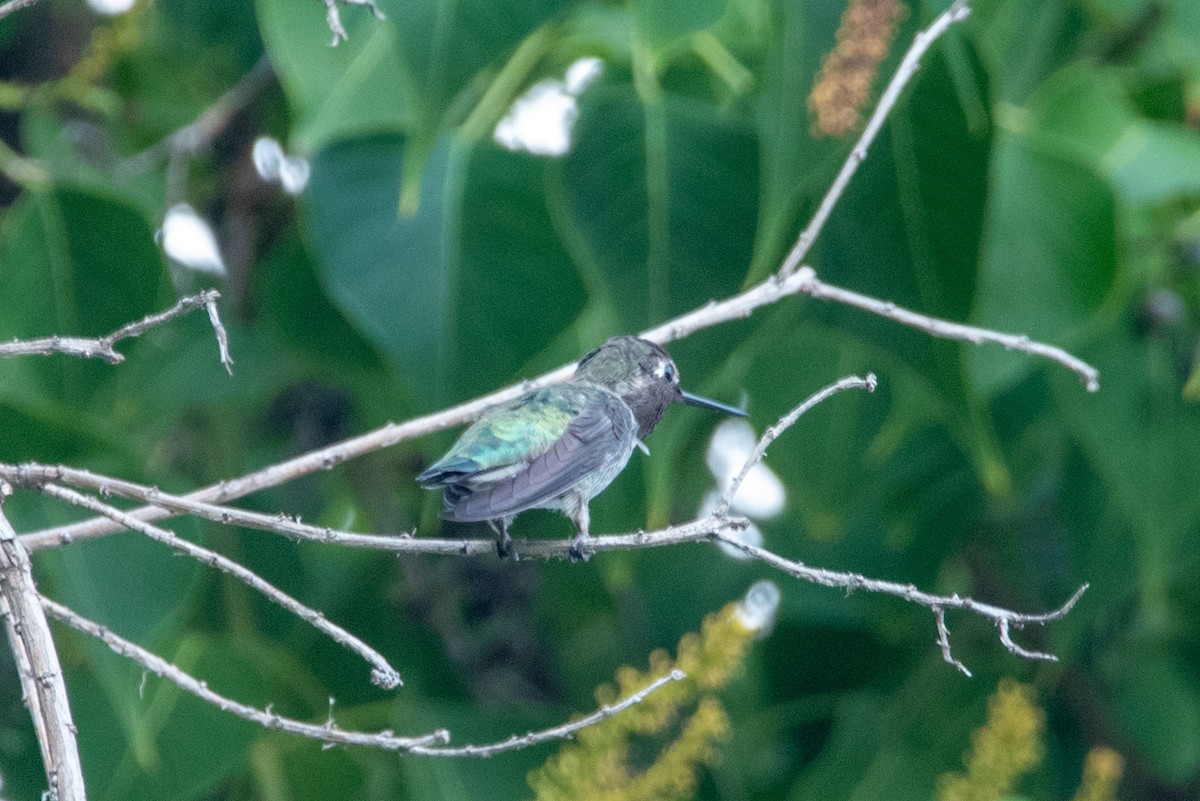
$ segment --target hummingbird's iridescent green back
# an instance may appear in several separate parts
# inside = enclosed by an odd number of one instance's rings
[[[609,390],[591,384],[569,383],[538,389],[488,412],[465,432],[446,455],[417,477],[425,488],[445,487],[443,518],[462,522],[503,519],[530,508],[558,508],[561,497],[575,492],[586,502],[611,482],[627,462],[633,448],[637,424],[626,403]]]

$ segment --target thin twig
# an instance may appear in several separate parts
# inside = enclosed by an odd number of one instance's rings
[[[344,3],[369,7],[377,20],[381,21],[386,18],[374,0],[324,0],[327,10],[327,24],[332,34],[331,46],[337,46],[340,41],[348,41],[348,35],[341,21],[338,5]]]
[[[36,4],[39,0],[9,0],[0,5],[0,20],[1,20],[18,10]]]
[[[251,707],[214,692],[202,681],[156,655],[96,624],[70,609],[42,596],[39,601],[49,615],[82,632],[98,639],[116,653],[129,659],[217,708],[267,728],[322,741],[330,745],[354,745],[421,755],[449,757],[487,757],[504,752],[571,737],[580,730],[613,716],[643,701],[648,696],[667,684],[684,679],[684,674],[677,670],[659,679],[615,704],[602,707],[586,717],[541,731],[531,732],[486,745],[445,746],[449,741],[449,733],[443,729],[416,737],[400,737],[387,730],[375,733],[343,730],[333,722],[332,714],[324,724],[306,723],[278,715],[271,710]]]
[[[949,630],[946,622],[945,611],[941,606],[935,606],[930,609],[935,615],[937,634],[937,643],[942,654],[944,661],[956,668],[968,678],[972,677],[971,671],[959,660],[953,656],[949,639]]]
[[[148,148],[126,159],[117,166],[116,173],[126,179],[139,176],[175,155],[193,155],[204,149],[227,128],[232,119],[252,101],[270,82],[274,76],[273,69],[268,58],[264,54],[248,72],[191,123],[178,129]]]
[[[918,32],[880,99],[860,137],[829,188],[809,223],[785,258],[777,274],[781,279],[789,277],[799,268],[860,164],[865,160],[868,150],[906,86],[919,68],[920,61],[931,46],[954,24],[964,20],[971,14],[966,0],[956,0],[949,8],[935,19],[928,28]]]
[[[116,508],[70,489],[49,483],[36,485],[39,492],[106,516],[157,541],[238,579],[267,598],[313,626],[336,642],[359,655],[371,666],[371,682],[388,690],[402,683],[399,675],[384,657],[364,642],[268,582],[249,569],[217,553],[179,537],[172,532],[138,520]]]
[[[60,801],[85,801],[85,790],[74,725],[61,666],[46,618],[43,612],[32,576],[28,555],[0,506],[0,614],[3,618],[22,689],[24,702],[29,711],[39,745],[49,788],[48,795]],[[0,481],[0,500],[10,489]]]
[[[814,407],[835,394],[844,390],[855,388],[865,389],[869,392],[874,392],[877,380],[873,373],[868,373],[866,377],[850,376],[845,377],[815,393],[782,417],[777,423],[766,430],[740,470],[727,489],[715,514],[719,517],[726,517],[731,504],[746,477],[753,467],[764,459],[769,445],[796,422],[803,415]]]
[[[408,753],[420,755],[455,757],[490,757],[503,752],[525,748],[552,741],[569,739],[581,730],[596,724],[644,701],[646,697],[668,684],[682,680],[687,677],[681,670],[675,669],[617,703],[603,706],[587,716],[552,728],[513,736],[502,741],[484,745],[444,746],[414,746]]]
[[[1040,625],[1059,620],[1069,613],[1089,585],[1085,583],[1060,607],[1047,613],[1029,614],[1016,612],[957,595],[939,596],[922,591],[914,585],[869,578],[860,574],[810,567],[800,562],[789,560],[763,548],[739,540],[721,531],[714,532],[711,539],[728,544],[769,565],[796,578],[824,586],[841,588],[850,591],[861,590],[894,596],[931,609],[938,615],[938,610],[957,609],[968,611],[993,622],[1000,628],[1000,640],[1010,652],[1023,657],[1056,662],[1058,658],[1050,654],[1028,651],[1013,643],[1009,635],[1010,628],[1035,624]],[[943,641],[944,618],[939,625],[939,643],[946,661],[962,670],[961,665],[951,656],[948,640]]]
[[[448,742],[449,734],[440,729],[429,734],[402,738],[387,730],[373,733],[349,731],[339,728],[330,720],[323,724],[306,723],[281,716],[273,712],[270,707],[260,709],[243,704],[212,691],[207,684],[158,656],[111,632],[107,628],[85,618],[69,608],[42,596],[41,605],[49,615],[75,629],[98,639],[116,653],[133,661],[158,676],[172,682],[184,690],[223,711],[268,728],[319,740],[334,745],[357,745],[393,751],[406,751],[416,746]]]
[[[0,357],[10,357],[32,355],[48,355],[52,353],[63,353],[85,358],[99,358],[111,364],[120,364],[126,357],[114,349],[115,344],[125,339],[137,337],[154,327],[161,325],[200,307],[206,308],[217,339],[220,359],[227,371],[231,371],[232,360],[229,354],[227,334],[219,318],[216,302],[220,295],[216,290],[207,290],[196,295],[184,297],[168,310],[146,316],[141,320],[124,325],[105,336],[98,338],[55,336],[31,340],[17,340],[0,344]]]
[[[1027,335],[1015,335],[939,319],[900,307],[895,304],[815,280],[807,294],[816,299],[833,301],[858,308],[922,331],[934,337],[966,342],[973,345],[998,344],[1008,349],[1046,358],[1062,365],[1080,376],[1088,392],[1096,392],[1099,388],[1099,374],[1096,368],[1058,347],[1030,340]]]

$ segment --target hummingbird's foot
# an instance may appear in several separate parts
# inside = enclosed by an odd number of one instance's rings
[[[503,560],[510,559],[515,562],[520,560],[520,556],[513,546],[511,537],[507,537],[502,539],[497,539],[496,548],[499,559]]]
[[[569,558],[572,563],[579,563],[589,561],[592,552],[588,544],[589,536],[585,533],[580,532],[573,540],[568,554]]]
[[[499,559],[503,560],[510,559],[513,561],[519,561],[519,555],[513,547],[513,541],[508,532],[507,520],[502,520],[495,522],[489,521],[489,525],[496,531],[497,535],[496,549]]]

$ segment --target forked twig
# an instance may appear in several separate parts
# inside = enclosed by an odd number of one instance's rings
[[[113,347],[120,341],[140,336],[152,328],[159,326],[198,308],[206,309],[218,343],[220,362],[231,375],[233,360],[229,354],[227,333],[220,319],[216,303],[220,296],[217,290],[208,290],[182,298],[171,308],[161,312],[149,315],[138,321],[126,324],[99,339],[58,335],[30,340],[17,340],[0,344],[0,357],[10,357],[62,353],[84,358],[98,358],[110,364],[119,364],[126,358]]]
[[[384,657],[364,642],[268,582],[246,567],[215,552],[197,545],[166,530],[133,518],[126,513],[91,497],[51,483],[34,485],[42,493],[111,518],[140,533],[237,579],[363,658],[371,667],[371,682],[388,690],[402,684],[399,674]]]
[[[1049,612],[1036,614],[1020,613],[957,595],[941,596],[922,591],[914,585],[869,578],[860,574],[811,567],[800,562],[789,560],[763,548],[740,540],[722,531],[713,534],[712,539],[725,543],[796,578],[824,586],[841,588],[850,591],[862,590],[894,596],[928,608],[934,612],[938,625],[938,642],[945,660],[969,676],[970,672],[951,654],[944,616],[944,609],[959,609],[971,612],[996,624],[999,629],[1001,642],[1009,652],[1021,657],[1045,661],[1057,661],[1057,657],[1051,654],[1026,650],[1011,640],[1010,628],[1036,624],[1041,625],[1059,620],[1068,614],[1088,588],[1088,584],[1081,585],[1062,606]]]
[[[42,606],[49,615],[79,631],[96,638],[116,653],[133,661],[158,676],[172,682],[184,690],[223,711],[265,727],[319,740],[336,745],[360,745],[395,751],[406,751],[415,746],[448,741],[449,735],[445,730],[440,729],[428,734],[411,737],[400,737],[389,731],[371,733],[348,731],[338,728],[331,720],[324,724],[307,723],[287,718],[274,713],[270,707],[260,709],[246,705],[212,691],[204,681],[198,679],[162,658],[127,640],[65,606],[43,596],[40,600]]]
[[[260,709],[243,704],[211,690],[206,683],[151,652],[119,636],[51,599],[40,597],[40,604],[50,616],[99,640],[116,653],[133,661],[158,676],[172,682],[182,689],[223,711],[270,729],[318,740],[332,746],[361,746],[428,756],[457,757],[486,757],[547,742],[569,738],[577,732],[642,702],[647,696],[668,684],[683,679],[685,674],[676,670],[614,704],[603,706],[585,717],[544,730],[513,736],[491,744],[449,746],[450,733],[442,728],[428,734],[408,737],[395,735],[393,731],[363,732],[342,729],[334,723],[332,716],[323,724],[307,723],[275,714],[270,707]]]

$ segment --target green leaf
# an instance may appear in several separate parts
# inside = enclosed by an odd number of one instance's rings
[[[628,86],[598,88],[584,96],[573,149],[556,168],[567,213],[563,235],[579,262],[593,269],[588,276],[617,314],[623,332],[633,331],[734,291],[749,262],[748,243],[753,236],[757,190],[757,155],[751,131],[705,103],[668,95],[659,102],[643,105]]]
[[[1116,274],[1115,210],[1111,194],[1103,181],[1087,170],[1030,146],[1014,136],[998,136],[993,163],[992,191],[973,322],[984,327],[1027,335],[1034,339],[1070,348],[1082,335],[1113,287]],[[977,388],[986,395],[994,393],[1030,368],[1053,369],[1024,355],[1007,353],[997,348],[980,347],[968,351],[968,364]]]
[[[1082,67],[1062,71],[1044,85],[1033,98],[1028,119],[1020,123],[1033,146],[1062,154],[1107,177],[1120,198],[1131,203],[1161,202],[1180,197],[1200,195],[1200,134],[1181,125],[1141,118],[1125,95],[1115,72]]]
[[[1113,671],[1111,693],[1113,711],[1122,728],[1132,739],[1140,758],[1145,760],[1154,772],[1173,785],[1188,781],[1200,766],[1200,695],[1194,682],[1194,669],[1177,656],[1159,647],[1142,643],[1126,645],[1121,667]],[[1137,665],[1136,672],[1126,668],[1131,662]]]
[[[310,230],[319,259],[322,278],[349,320],[399,369],[416,409],[429,409],[495,386],[509,378],[564,329],[581,310],[584,296],[578,277],[556,239],[542,198],[535,188],[542,161],[488,147],[472,152],[451,138],[443,138],[428,160],[422,177],[420,202],[412,216],[397,216],[399,177],[407,154],[404,142],[393,136],[343,142],[322,152],[315,161],[310,193]]]
[[[323,8],[294,0],[257,0],[259,24],[266,48],[297,118],[291,134],[294,145],[303,151],[315,151],[337,137],[371,131],[399,131],[407,128],[422,110],[418,104],[415,79],[404,63],[395,26],[377,21],[365,7],[343,7],[341,17],[350,39],[332,48]]]
[[[772,37],[765,50],[761,95],[754,115],[761,152],[761,200],[749,281],[761,280],[774,271],[806,221],[804,213],[813,210],[838,169],[838,159],[846,145],[842,141],[828,138],[812,138],[807,99],[825,56],[833,47],[842,8],[834,4],[794,0],[778,5],[768,29]]]
[[[100,673],[121,673],[121,680],[107,697],[92,684],[92,675],[76,671],[70,678],[72,702],[80,732],[80,749],[88,784],[97,798],[113,801],[168,798],[186,801],[208,795],[234,771],[248,763],[251,743],[263,730],[193,697],[166,680],[153,676],[144,677],[142,668],[106,650],[93,661],[93,668]],[[242,655],[233,641],[192,634],[163,656],[178,667],[207,682],[216,691],[248,704],[262,706],[269,702],[262,691],[258,666]],[[134,720],[134,740],[113,736],[114,716]]]
[[[464,119],[504,61],[527,35],[549,21],[564,4],[563,0],[504,0],[492,3],[448,3],[441,0],[381,0],[380,5],[388,19],[378,21],[364,8],[349,5],[340,11],[350,41],[329,47],[330,34],[321,10],[296,0],[257,0],[263,40],[294,106],[302,114],[299,129],[293,133],[300,148],[315,151],[342,137],[383,132],[407,132],[426,145]]]
[[[706,28],[718,21],[725,11],[726,0],[633,0],[634,17],[638,35],[650,46],[660,48],[686,35]]]
[[[67,336],[102,336],[157,309],[166,272],[149,224],[135,209],[113,195],[65,187],[28,192],[6,217],[0,240],[0,281],[5,286],[0,298],[0,339],[30,339],[57,334]],[[93,401],[93,392],[113,374],[111,365],[67,355],[35,357],[30,365],[13,366],[14,360],[0,362],[0,376],[21,375],[21,393],[27,397],[34,393],[86,407]],[[138,343],[125,341],[119,348],[128,354]]]
[[[1185,557],[1192,545],[1200,501],[1195,489],[1200,479],[1200,410],[1179,398],[1178,378],[1171,350],[1155,338],[1136,338],[1127,322],[1100,336],[1082,355],[1096,365],[1101,375],[1101,392],[1083,397],[1076,381],[1066,375],[1056,375],[1052,384],[1062,418],[1103,483],[1105,493],[1134,532],[1137,560],[1126,569],[1137,571],[1144,615],[1151,621],[1169,621],[1174,604],[1169,597],[1173,586],[1192,581]]]

